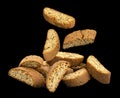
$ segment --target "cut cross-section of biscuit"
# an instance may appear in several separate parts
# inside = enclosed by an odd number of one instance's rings
[[[63,44],[63,49],[67,49],[72,47],[81,46],[94,43],[95,38],[97,33],[95,30],[91,29],[87,29],[83,30],[78,30],[71,33],[65,36]]]
[[[69,87],[75,87],[80,86],[85,84],[90,80],[90,76],[86,68],[82,68],[72,73],[68,74],[65,75],[62,80],[63,80],[64,83]]]
[[[45,80],[42,74],[41,74],[37,71],[31,68],[21,67],[14,67],[16,68],[12,68],[8,71],[8,75],[15,79],[16,79],[24,83],[33,87],[41,87],[45,86]]]
[[[19,67],[25,67],[32,68],[43,74],[45,76],[46,76],[46,72],[47,73],[49,69],[49,65],[45,65],[45,62],[42,57],[41,57],[37,55],[27,55],[29,56],[25,56],[21,61],[20,60]]]
[[[51,92],[55,92],[59,84],[66,72],[70,66],[70,63],[66,61],[61,60],[59,61],[54,63],[51,67],[47,75],[46,81],[46,85],[47,89]]]
[[[51,65],[57,61],[61,60],[65,60],[71,63],[71,66],[76,66],[80,65],[81,62],[83,62],[84,56],[77,53],[67,52],[65,52],[59,51],[56,55],[54,59],[49,62],[50,66]]]
[[[46,7],[43,9],[43,16],[45,20],[51,24],[61,28],[68,29],[73,28],[75,25],[75,18],[72,16],[66,14],[62,12],[56,10],[52,8]]]
[[[98,62],[98,60],[95,56],[92,55],[88,56],[87,61],[87,62],[86,66],[89,72],[92,76],[94,78],[101,83],[105,84],[109,84],[110,82],[111,72],[103,66],[100,62],[99,60]]]
[[[46,61],[49,61],[53,59],[60,49],[60,42],[59,37],[57,33],[54,29],[49,29],[47,33],[47,36],[46,40],[43,51],[43,56]]]

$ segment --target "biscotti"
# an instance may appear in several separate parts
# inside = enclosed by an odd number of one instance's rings
[[[111,72],[107,69],[104,67],[105,66],[100,63],[100,62],[95,56],[91,55],[87,58],[87,62],[86,66],[89,72],[92,76],[92,77],[101,83],[105,84],[109,84],[110,82]]]
[[[47,75],[46,81],[46,85],[47,89],[51,92],[55,92],[59,84],[67,70],[70,66],[70,63],[66,61],[62,60],[59,61],[54,63],[49,70],[49,71]]]
[[[20,62],[18,66],[21,67],[25,67],[32,68],[43,74],[45,77],[49,69],[49,65],[48,64],[44,64],[46,63],[43,59],[43,58],[37,55],[27,55],[29,56],[25,56]]]
[[[49,62],[51,65],[55,62],[59,60],[65,60],[71,63],[71,68],[72,66],[76,66],[80,65],[81,61],[82,63],[84,59],[84,56],[77,53],[67,52],[59,51],[56,55],[54,59]]]
[[[66,14],[57,10],[53,9],[54,8],[45,7],[43,10],[43,16],[46,21],[53,25],[61,28],[68,29],[73,28],[75,25],[75,18],[72,16]]]
[[[72,47],[81,46],[94,43],[95,38],[97,33],[96,30],[90,29],[86,29],[82,30],[78,30],[71,33],[65,36],[63,43],[63,49],[67,49]]]
[[[12,68],[8,71],[8,75],[15,79],[16,79],[24,83],[33,87],[41,87],[45,86],[45,80],[42,74],[41,74],[35,70],[31,68],[21,67],[14,67],[16,68]]]
[[[82,68],[72,73],[67,74],[62,78],[64,79],[62,79],[65,84],[69,87],[75,87],[80,86],[85,84],[90,80],[90,76],[86,68]]]
[[[43,51],[43,56],[46,61],[49,61],[53,59],[56,55],[60,49],[60,40],[57,32],[53,29],[49,29],[47,33],[47,37],[45,43]]]

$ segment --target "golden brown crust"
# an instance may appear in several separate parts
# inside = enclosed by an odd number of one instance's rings
[[[63,80],[64,83],[69,87],[73,87],[80,86],[85,84],[90,80],[90,76],[86,68],[82,68],[72,73],[65,75],[62,80]]]
[[[89,72],[93,78],[94,78],[101,83],[105,84],[109,84],[110,82],[111,72],[103,66],[100,62],[99,60],[98,62],[98,60],[95,56],[91,55],[89,57],[88,55],[87,61],[87,65],[86,66]]]
[[[68,29],[73,28],[75,25],[75,18],[62,12],[56,10],[52,8],[46,7],[43,9],[43,16],[45,20],[51,24],[61,28]]]
[[[67,49],[72,47],[81,46],[94,43],[94,42],[96,35],[96,31],[92,29],[86,29],[82,30],[78,30],[71,33],[65,36],[63,44],[63,49]]]
[[[47,33],[47,37],[46,40],[43,51],[43,56],[46,61],[48,61],[52,60],[60,49],[60,42],[59,37],[57,33],[54,29],[49,29]]]
[[[77,53],[67,52],[65,52],[59,51],[54,58],[54,59],[49,62],[50,65],[54,64],[55,62],[61,60],[65,60],[71,63],[71,66],[76,66],[80,65],[81,62],[83,62],[84,56]]]
[[[46,85],[47,89],[51,92],[55,92],[55,91],[57,88],[59,84],[67,70],[70,66],[70,63],[66,61],[62,60],[61,60],[57,62],[52,65],[47,75],[46,81]]]
[[[45,80],[42,74],[41,74],[35,70],[31,68],[21,67],[14,67],[16,68],[12,68],[8,71],[8,75],[15,79],[16,79],[22,82],[27,84],[28,85],[29,85],[33,87],[41,87],[45,86]]]

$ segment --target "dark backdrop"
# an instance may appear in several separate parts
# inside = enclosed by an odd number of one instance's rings
[[[2,94],[5,93],[4,96],[7,95],[11,97],[29,97],[33,98],[52,97],[69,97],[67,96],[76,97],[113,97],[113,93],[112,91],[113,85],[112,86],[113,77],[113,49],[111,45],[113,45],[113,41],[110,39],[113,39],[113,33],[111,29],[112,27],[112,18],[111,14],[113,14],[113,12],[111,6],[112,3],[109,0],[109,3],[104,2],[100,1],[84,0],[36,0],[30,0],[27,2],[24,1],[26,0],[22,0],[16,1],[11,0],[3,3],[5,6],[1,9],[4,9],[3,14],[4,15],[3,22],[2,26],[4,27],[1,33],[2,33],[1,38],[1,50],[2,48],[1,54],[2,60],[1,58],[0,73],[0,81],[2,82],[0,88],[2,90]],[[67,88],[62,82],[54,93],[50,93],[46,88],[33,88],[16,80],[15,80],[8,76],[8,71],[10,68],[18,66],[18,64],[22,58],[28,55],[34,54],[42,56],[42,52],[43,48],[46,38],[47,30],[51,28],[55,29],[58,33],[60,38],[61,44],[61,51],[65,51],[74,52],[81,54],[85,56],[84,62],[86,62],[86,58],[91,54],[97,57],[100,61],[107,69],[111,71],[112,75],[111,76],[111,81],[109,85],[102,84],[92,78],[88,83],[80,87],[71,88]],[[62,44],[65,36],[75,30],[79,30],[80,29],[94,29],[97,31],[97,35],[94,43],[93,44],[84,46],[76,47],[65,50],[62,49]],[[65,13],[71,15],[76,18],[76,24],[74,28],[66,30],[54,26],[45,21],[42,15],[42,11],[45,6],[46,8],[46,6],[50,7]]]

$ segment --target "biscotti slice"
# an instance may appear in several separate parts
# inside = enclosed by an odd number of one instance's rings
[[[64,75],[70,66],[70,63],[66,61],[61,60],[59,61],[54,63],[51,67],[47,75],[46,81],[46,85],[47,89],[51,92],[55,92],[58,86]]]
[[[43,10],[43,16],[46,21],[55,26],[65,29],[69,29],[74,27],[75,25],[75,18],[72,16],[66,14],[57,10],[53,9],[54,8],[45,7]]]
[[[47,36],[46,40],[43,51],[43,56],[46,61],[49,61],[53,59],[60,49],[60,42],[59,37],[57,33],[54,29],[49,29],[47,33]]]
[[[86,68],[82,68],[72,73],[68,74],[65,75],[62,80],[63,80],[64,83],[69,87],[75,87],[80,86],[85,84],[90,80],[90,76]]]
[[[86,66],[88,70],[92,77],[101,83],[105,84],[109,84],[110,82],[111,72],[107,69],[104,67],[105,66],[101,64],[99,60],[98,62],[98,60],[95,56],[91,55],[89,57],[88,55],[87,61],[87,65]]]
[[[15,79],[16,79],[24,83],[33,87],[41,87],[45,86],[45,80],[42,74],[41,74],[37,71],[31,68],[21,67],[14,67],[16,68],[12,68],[8,71],[8,75]]]
[[[91,29],[87,29],[83,30],[78,30],[71,33],[65,36],[63,43],[63,49],[67,49],[73,47],[86,45],[94,43],[95,38],[97,33],[95,30]]]
[[[67,52],[59,51],[56,55],[54,59],[49,62],[50,64],[51,65],[57,61],[61,60],[65,60],[71,63],[71,68],[72,66],[76,66],[80,65],[81,62],[83,62],[84,56],[77,53]]]
[[[48,70],[49,70],[49,66],[47,65],[46,67],[44,64],[45,60],[44,62],[43,58],[37,55],[27,55],[29,56],[25,56],[20,62],[18,66],[21,67],[25,67],[32,68],[43,74],[45,77]]]

